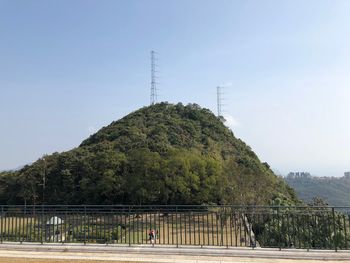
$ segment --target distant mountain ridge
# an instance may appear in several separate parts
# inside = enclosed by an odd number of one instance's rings
[[[301,173],[297,175],[290,174],[284,178],[288,185],[294,189],[297,193],[299,198],[308,203],[312,201],[313,198],[318,197],[322,198],[325,202],[332,206],[350,206],[350,179],[344,176],[342,177],[320,177],[312,176],[307,173]]]

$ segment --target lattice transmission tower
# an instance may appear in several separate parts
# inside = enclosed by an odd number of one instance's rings
[[[222,101],[223,97],[222,99],[223,92],[222,94],[222,88],[223,87],[217,86],[217,117],[219,118],[223,118],[222,109],[223,104]]]
[[[151,53],[151,89],[150,104],[152,105],[156,103],[157,103],[157,92],[156,71],[156,52],[152,50]]]

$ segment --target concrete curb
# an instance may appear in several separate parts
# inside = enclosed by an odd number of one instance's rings
[[[234,260],[238,262],[238,259],[267,259],[302,260],[335,261],[350,262],[350,250],[336,252],[331,250],[312,250],[308,251],[303,249],[287,249],[283,250],[267,248],[235,248],[202,247],[184,246],[180,247],[157,245],[153,247],[149,245],[136,245],[132,246],[88,244],[45,244],[25,243],[21,244],[17,243],[4,243],[0,245],[0,257],[18,257],[41,258],[82,259],[109,260],[124,262],[228,262]]]

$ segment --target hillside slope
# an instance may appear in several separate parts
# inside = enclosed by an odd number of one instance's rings
[[[343,178],[337,178],[333,177],[325,178],[310,177],[308,178],[285,178],[286,182],[297,192],[299,198],[306,202],[311,202],[313,198],[318,197],[322,198],[326,202],[330,205],[335,206],[350,206],[350,180]]]
[[[0,175],[0,200],[4,203],[28,203],[107,204],[200,204],[205,203],[228,204],[267,204],[275,200],[292,203],[297,201],[294,191],[285,184],[282,179],[276,177],[266,163],[261,163],[253,151],[244,142],[235,138],[232,132],[211,112],[194,104],[189,105],[162,103],[142,108],[103,128],[82,142],[80,146],[70,151],[46,156],[15,173]]]

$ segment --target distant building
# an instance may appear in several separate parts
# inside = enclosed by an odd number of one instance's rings
[[[311,178],[311,174],[308,172],[290,172],[287,176],[287,178],[292,179],[304,179]]]
[[[344,174],[344,178],[347,179],[349,179],[350,181],[350,170],[349,172],[345,172]]]

